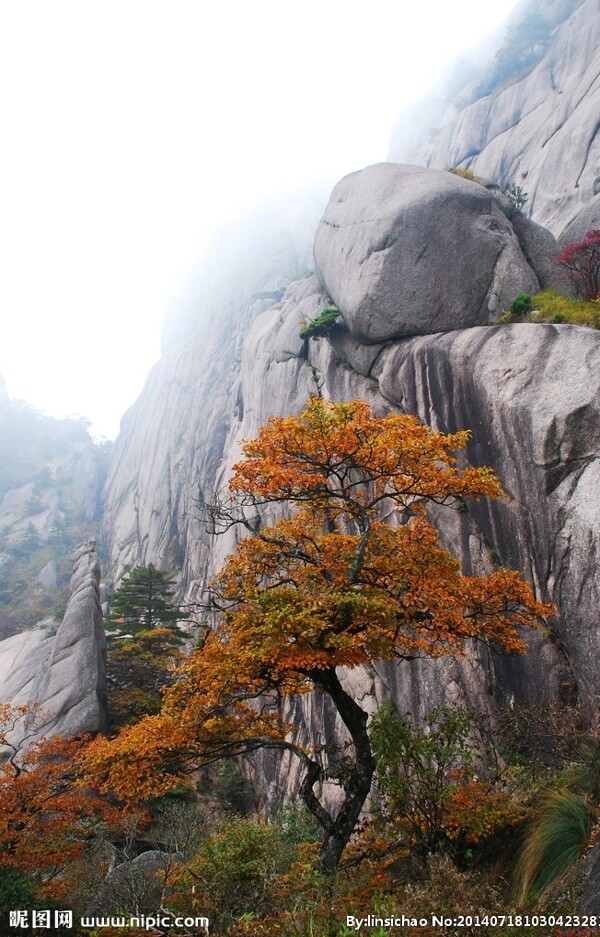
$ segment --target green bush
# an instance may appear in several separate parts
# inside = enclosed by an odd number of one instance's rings
[[[384,810],[390,821],[395,818],[405,825],[408,840],[417,848],[427,852],[446,839],[444,827],[444,808],[455,786],[450,780],[456,772],[471,775],[475,755],[469,737],[473,727],[473,715],[464,708],[439,707],[429,714],[427,727],[423,728],[409,717],[397,714],[391,701],[385,701],[371,720],[370,735],[377,762],[377,784],[382,798]]]
[[[533,310],[533,299],[530,294],[521,292],[513,299],[509,307],[509,310],[512,316],[516,319],[528,314]]]
[[[509,204],[506,213],[509,218],[513,216],[517,212],[521,211],[529,198],[528,194],[522,187],[515,184],[507,184],[502,190]]]
[[[267,824],[249,818],[236,818],[223,821],[214,835],[205,841],[199,854],[187,864],[182,876],[181,891],[185,897],[186,885],[194,887],[195,899],[209,915],[217,932],[226,933],[243,916],[259,917],[270,912],[276,903],[281,886],[280,877],[288,873],[299,856],[299,847],[294,836],[286,836],[285,827],[278,823]]]
[[[326,336],[331,330],[340,315],[340,311],[334,307],[323,309],[322,313],[313,320],[303,326],[300,331],[300,337],[304,339],[311,338],[316,338]]]
[[[32,908],[35,904],[35,893],[32,885],[28,879],[19,870],[11,868],[0,869],[0,913],[4,913],[19,908]]]
[[[497,320],[497,324],[508,324],[516,322],[527,322],[561,324],[570,324],[600,329],[600,301],[596,300],[586,301],[565,296],[551,289],[547,289],[532,297],[524,293],[519,294],[511,303],[509,309]]]

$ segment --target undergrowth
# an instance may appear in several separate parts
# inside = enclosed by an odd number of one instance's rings
[[[561,324],[571,324],[598,329],[600,325],[600,300],[586,301],[565,296],[551,289],[547,289],[532,297],[532,306],[531,311],[524,311],[520,308],[512,308],[516,304],[516,300],[511,303],[511,308],[499,318],[498,324],[521,322]]]

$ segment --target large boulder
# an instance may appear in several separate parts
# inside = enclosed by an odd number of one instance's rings
[[[536,292],[540,285],[521,249],[513,228],[492,194],[481,185],[445,171],[390,164],[378,164],[346,177],[336,186],[316,234],[314,247],[316,270],[322,284],[340,310],[354,339],[369,344],[406,336],[443,332],[487,323],[497,316],[519,292]]]

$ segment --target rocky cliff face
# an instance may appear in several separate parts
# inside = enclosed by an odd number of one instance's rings
[[[70,588],[71,593],[63,619],[57,629],[53,631],[52,622],[41,623],[36,629],[22,632],[0,642],[0,699],[18,705],[29,702],[39,703],[41,710],[37,735],[46,737],[56,734],[67,736],[87,732],[96,732],[106,728],[105,657],[105,641],[99,595],[100,565],[95,552],[95,540],[80,545],[75,552]]]
[[[522,51],[522,40],[527,14],[543,18],[548,30],[532,40],[531,57],[523,57],[523,66],[490,88],[484,73],[461,88],[453,88],[451,102],[443,91],[430,101],[419,103],[419,116],[416,109],[397,123],[392,139],[390,159],[440,168],[451,166],[469,167],[479,176],[501,185],[517,184],[529,193],[528,213],[557,236],[564,231],[567,239],[574,240],[591,227],[600,226],[600,60],[597,52],[600,44],[600,9],[597,0],[544,0],[518,8],[518,17],[501,53],[507,58]]]
[[[132,565],[154,562],[163,568],[182,569],[182,589],[193,599],[201,581],[216,567],[211,557],[215,551],[199,518],[198,501],[223,484],[233,447],[232,427],[244,420],[245,403],[240,366],[249,328],[260,313],[273,307],[275,299],[282,297],[290,283],[305,284],[307,260],[312,263],[312,234],[325,204],[317,197],[298,218],[288,211],[274,210],[267,219],[246,231],[232,231],[223,237],[194,288],[194,304],[185,304],[182,316],[166,325],[163,356],[151,373],[140,398],[124,418],[104,492],[104,538],[108,549],[109,575],[117,579],[126,563]],[[257,378],[262,369],[277,368],[278,360],[266,361],[271,349],[263,348],[255,367]],[[293,386],[281,406],[293,406]],[[282,351],[284,359],[294,356]]]
[[[518,568],[531,580],[539,596],[557,603],[557,616],[548,629],[530,636],[530,653],[523,659],[502,658],[473,647],[464,659],[383,666],[343,677],[369,711],[390,694],[402,710],[422,715],[440,703],[465,700],[488,709],[509,701],[580,700],[590,719],[597,710],[600,685],[593,663],[599,651],[597,561],[600,337],[596,332],[564,325],[486,326],[516,293],[554,283],[554,236],[522,215],[509,219],[497,191],[437,171],[386,164],[349,177],[336,186],[315,240],[316,275],[306,270],[311,224],[279,215],[246,234],[229,236],[208,263],[191,302],[167,326],[163,356],[148,379],[142,395],[123,420],[104,493],[104,531],[110,575],[117,580],[126,565],[149,563],[181,571],[181,600],[195,601],[235,544],[235,533],[214,539],[205,530],[199,505],[225,485],[241,439],[252,437],[269,416],[299,412],[312,392],[338,400],[362,397],[379,413],[406,409],[442,431],[471,428],[470,461],[493,466],[507,489],[504,501],[470,507],[468,513],[440,512],[438,520],[444,541],[470,572],[488,571],[499,561]],[[593,215],[596,196],[594,170],[597,125],[588,117],[597,107],[597,63],[593,54],[598,4],[552,2],[543,7],[552,16],[552,39],[528,74],[457,111],[448,112],[426,146],[425,162],[440,167],[459,163],[499,182],[527,183],[530,210],[557,231]],[[94,639],[82,645],[90,694],[80,710],[74,696],[68,705],[97,727],[101,722],[101,651],[92,552],[84,550],[75,590]],[[57,668],[41,694],[51,700],[64,676],[64,648],[77,646],[72,625],[53,647],[34,632],[23,638],[36,661]],[[335,728],[321,701],[305,698],[291,705],[296,723],[310,725],[313,739]],[[262,763],[263,793],[272,802],[296,783],[292,764]],[[334,301],[342,318],[326,339],[302,340],[299,330]],[[35,668],[14,693],[43,678]]]

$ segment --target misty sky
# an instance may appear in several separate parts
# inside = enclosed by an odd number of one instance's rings
[[[12,397],[21,398],[52,415],[76,414],[90,417],[97,432],[113,438],[121,415],[137,396],[149,368],[159,355],[161,322],[167,304],[184,283],[214,225],[245,211],[267,196],[312,180],[333,179],[386,157],[391,126],[404,107],[423,93],[450,61],[500,24],[517,0],[461,0],[460,4],[398,0],[323,0],[298,3],[282,0],[232,0],[211,5],[203,0],[32,0],[13,2],[0,2],[0,117],[2,124],[0,215],[1,278],[0,369]]]

